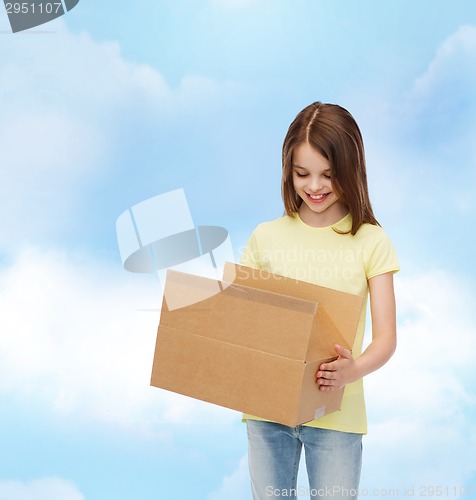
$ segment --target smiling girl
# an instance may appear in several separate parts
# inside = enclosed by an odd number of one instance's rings
[[[341,410],[296,427],[289,427],[250,415],[242,417],[247,422],[249,461],[253,496],[255,500],[277,497],[296,498],[298,491],[296,486],[301,450],[304,445],[310,498],[357,498],[362,460],[362,436],[367,430],[362,378],[386,364],[396,348],[396,321],[393,274],[399,270],[398,260],[393,246],[374,216],[368,194],[364,149],[361,133],[352,115],[341,106],[316,102],[301,111],[290,126],[283,144],[282,169],[282,193],[286,215],[275,220],[260,224],[253,232],[241,257],[241,264],[365,297],[352,352],[336,344],[336,361],[322,364],[316,374],[316,383],[320,391],[332,391],[345,387]],[[367,296],[369,296],[372,322],[372,341],[362,353]]]

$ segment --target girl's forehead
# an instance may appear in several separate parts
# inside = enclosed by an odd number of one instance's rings
[[[314,148],[307,143],[299,144],[295,149],[294,148],[292,161],[293,167],[307,169],[315,169],[326,170],[331,169],[330,162],[319,152]]]

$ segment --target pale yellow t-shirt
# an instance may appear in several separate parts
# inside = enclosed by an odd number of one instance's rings
[[[306,225],[296,213],[294,217],[286,216],[258,225],[251,236],[240,259],[241,264],[285,276],[365,297],[352,351],[354,357],[358,357],[362,351],[368,293],[368,279],[387,272],[397,272],[399,268],[398,258],[391,242],[381,227],[369,224],[363,224],[354,236],[350,234],[338,234],[333,228],[343,231],[351,230],[351,219],[350,213],[332,226],[319,228]],[[340,411],[334,412],[305,424],[309,426],[365,434],[367,430],[367,423],[362,380],[346,385]],[[244,414],[243,420],[250,419],[263,420],[258,417]]]

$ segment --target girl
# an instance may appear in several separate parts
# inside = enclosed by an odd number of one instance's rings
[[[282,195],[286,214],[282,217],[259,225],[253,232],[242,255],[241,264],[365,297],[352,352],[336,344],[337,360],[322,364],[316,374],[316,383],[321,391],[332,391],[345,386],[341,410],[293,428],[248,415],[242,417],[247,424],[249,461],[253,498],[257,500],[279,497],[294,498],[301,493],[296,486],[301,449],[304,444],[310,498],[357,498],[361,467],[362,437],[367,431],[362,378],[385,364],[393,354],[396,346],[396,321],[393,274],[400,269],[395,250],[374,216],[368,194],[363,141],[360,131],[352,115],[341,106],[316,102],[302,110],[291,124],[284,141],[282,159]],[[372,342],[362,353],[367,297],[369,293],[372,324]]]

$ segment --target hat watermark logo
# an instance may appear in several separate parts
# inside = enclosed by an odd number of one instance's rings
[[[15,33],[26,30],[49,22],[63,15],[74,8],[79,2],[79,0],[31,0],[24,2],[15,2],[4,0],[4,4],[13,34]]]
[[[116,232],[119,249],[124,269],[136,273],[157,273],[169,310],[177,309],[200,301],[221,292],[223,288],[220,281],[226,261],[234,261],[233,249],[228,231],[221,226],[195,226],[184,191],[182,188],[160,194],[136,204],[121,214],[116,221]],[[168,270],[201,276],[210,279],[205,286],[201,284],[194,292],[184,295],[167,292],[166,282]]]

